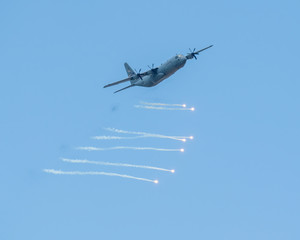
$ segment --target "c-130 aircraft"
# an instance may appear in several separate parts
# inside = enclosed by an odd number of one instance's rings
[[[183,67],[188,59],[193,59],[193,58],[197,59],[196,55],[205,50],[213,46],[211,45],[198,51],[192,50],[190,48],[190,53],[185,56],[181,54],[179,54],[171,58],[160,66],[155,68],[152,63],[152,68],[148,67],[151,69],[147,71],[140,74],[141,68],[138,72],[134,72],[130,66],[126,62],[124,65],[128,75],[128,78],[109,84],[104,86],[104,88],[119,84],[125,82],[130,81],[131,85],[116,91],[114,93],[124,90],[131,87],[138,86],[147,87],[151,87],[156,85],[172,75],[178,70]]]

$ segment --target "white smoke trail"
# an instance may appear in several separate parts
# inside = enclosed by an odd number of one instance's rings
[[[184,152],[184,149],[165,149],[161,148],[145,147],[137,147],[121,146],[118,146],[114,147],[106,148],[88,147],[78,147],[77,149],[81,150],[94,151],[100,151],[117,150],[121,149],[138,150],[146,150],[161,151],[172,152],[177,151]]]
[[[164,138],[176,140],[185,142],[187,138],[188,139],[193,139],[193,137],[191,136],[188,137],[184,136],[169,136],[160,134],[156,134],[143,132],[127,131],[113,128],[105,128],[105,130],[106,130],[117,133],[130,134],[141,135],[143,135],[139,137],[144,138],[150,137],[155,138]],[[138,138],[137,136],[136,138]]]
[[[120,174],[116,173],[102,172],[96,172],[90,171],[86,172],[76,171],[65,171],[50,169],[44,169],[43,171],[47,173],[50,173],[58,175],[98,175],[115,176],[125,178],[135,179],[136,180],[145,181],[149,182],[158,183],[158,180],[153,180],[144,178],[136,177],[128,175]]]
[[[178,111],[194,111],[195,109],[194,107],[190,108],[176,108],[162,107],[150,106],[138,105],[134,105],[135,108],[153,109],[154,110],[163,110]]]
[[[144,132],[129,131],[117,129],[115,128],[104,128],[105,130],[117,133],[129,134],[142,135],[152,135],[152,134]]]
[[[157,103],[143,102],[139,102],[144,105],[157,106],[166,106],[177,107],[175,106],[180,107],[184,107],[185,109],[186,105],[187,104],[173,104],[161,103]]]
[[[157,167],[141,165],[137,165],[124,163],[114,163],[106,162],[94,161],[86,160],[70,159],[62,158],[62,161],[66,162],[75,163],[91,164],[102,165],[111,166],[128,167],[138,168],[149,169],[161,171],[164,171],[173,173],[176,171],[173,169],[166,169]]]
[[[135,139],[147,137],[148,136],[140,136],[128,137],[112,136],[96,136],[92,137],[92,139],[101,140],[115,140],[130,139]]]

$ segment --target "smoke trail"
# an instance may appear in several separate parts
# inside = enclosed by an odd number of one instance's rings
[[[135,108],[153,109],[156,110],[163,110],[178,111],[194,111],[195,109],[194,107],[190,108],[176,108],[162,107],[150,106],[138,105],[134,105]]]
[[[173,107],[171,106],[177,107],[175,106],[180,107],[184,107],[185,109],[186,105],[187,104],[173,104],[161,103],[157,103],[143,102],[139,102],[144,105],[157,106],[169,106]]]
[[[98,175],[115,176],[125,178],[135,179],[136,180],[145,181],[149,182],[158,183],[158,180],[153,180],[144,178],[136,177],[128,175],[118,174],[118,173],[100,172],[95,172],[91,171],[87,172],[73,171],[65,171],[50,169],[44,169],[43,171],[47,173],[50,173],[58,175]]]
[[[62,158],[62,161],[67,162],[74,163],[78,163],[102,165],[112,166],[127,167],[141,168],[148,169],[156,170],[160,171],[164,171],[173,173],[176,171],[172,169],[166,169],[157,167],[141,165],[137,165],[124,163],[114,163],[106,162],[94,161],[84,160],[70,159]]]
[[[185,142],[187,138],[188,139],[193,139],[193,137],[189,136],[190,137],[182,136],[170,136],[159,134],[157,134],[142,132],[128,131],[116,129],[114,128],[105,128],[105,130],[106,130],[117,133],[130,134],[142,135],[141,138],[153,137],[154,138],[166,138],[181,141]],[[136,138],[138,138],[137,136]]]
[[[142,135],[154,135],[149,133],[143,132],[129,131],[117,129],[115,128],[104,128],[105,130],[117,133],[129,134]]]
[[[78,147],[77,149],[81,150],[94,151],[99,151],[116,150],[122,149],[137,150],[147,150],[160,151],[164,151],[168,152],[177,151],[184,152],[184,149],[165,149],[161,148],[145,147],[137,147],[121,146],[117,146],[115,147],[106,148],[88,147]]]
[[[115,140],[130,139],[134,139],[143,138],[147,136],[141,136],[127,137],[111,136],[95,136],[93,137],[92,138],[92,139],[101,140]]]

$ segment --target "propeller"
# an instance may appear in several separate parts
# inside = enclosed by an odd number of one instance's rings
[[[141,72],[141,70],[140,68],[138,72],[135,68],[136,75],[138,79],[139,77],[142,81],[143,80],[142,75],[140,72]]]
[[[190,53],[185,57],[188,59],[196,58],[195,59],[197,60],[196,54],[197,55],[201,52],[213,46],[214,45],[211,45],[198,51],[194,51],[197,49],[195,47],[192,51],[189,47]]]
[[[157,73],[158,68],[154,68],[154,64],[153,63],[151,67],[148,65],[149,68],[152,73],[155,74]]]
[[[185,57],[189,59],[195,58],[197,60],[196,54],[197,56],[199,54],[199,52],[195,52],[196,48],[195,47],[192,51],[189,47],[190,53]]]

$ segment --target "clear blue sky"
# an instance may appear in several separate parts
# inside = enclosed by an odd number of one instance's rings
[[[299,239],[300,205],[299,182],[300,133],[299,58],[300,53],[299,12],[299,1],[153,1],[1,1],[0,6],[0,87],[1,128],[0,137],[1,164],[0,185],[0,240],[36,239],[216,239],[238,240],[243,239]],[[202,48],[211,44],[215,46],[199,55],[198,61],[188,61],[185,67],[155,88],[133,88],[117,94],[112,94],[118,87],[103,90],[102,85],[127,77],[122,63],[126,61],[134,68],[147,70],[147,65],[160,64],[177,53],[187,54],[189,48]],[[174,135],[195,135],[195,140],[184,143],[167,140],[150,139],[103,142],[92,140],[91,136],[108,134],[102,127],[109,127]],[[177,169],[175,174],[156,172],[148,170],[79,165],[61,162],[60,157],[151,165]],[[45,168],[76,170],[110,171],[161,180],[158,184],[105,176],[57,176],[41,172]],[[77,151],[75,147],[88,145],[102,147],[122,145],[186,149],[185,153],[174,153],[124,150],[101,152]],[[176,112],[150,111],[132,108],[140,101],[185,103],[196,108],[196,112]]]

